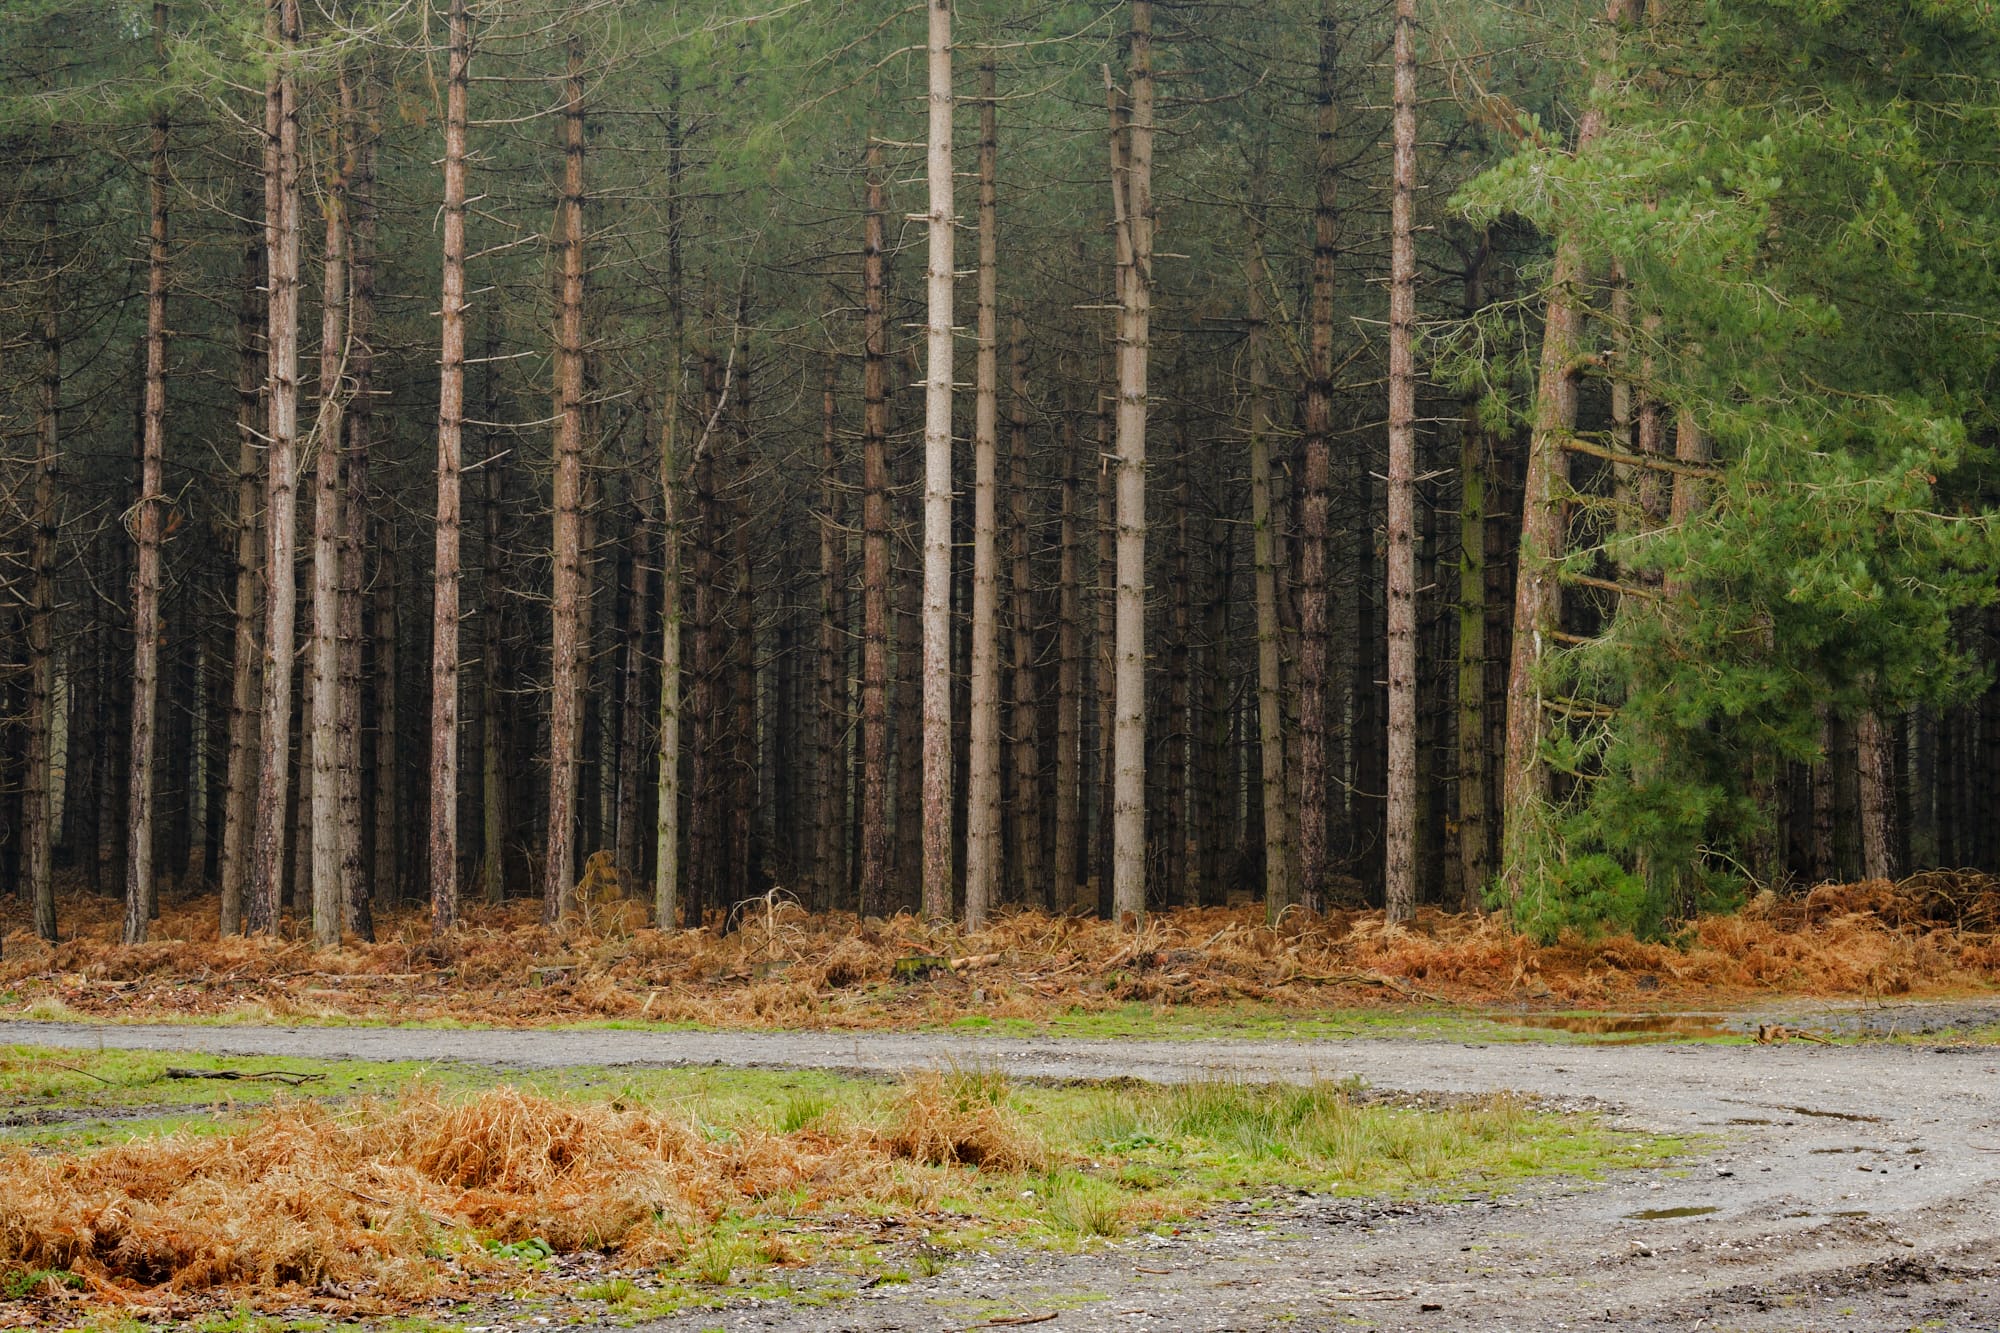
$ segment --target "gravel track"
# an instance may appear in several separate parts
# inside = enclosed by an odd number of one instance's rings
[[[1294,1081],[1359,1075],[1375,1087],[1446,1094],[1513,1090],[1564,1105],[1604,1106],[1618,1125],[1706,1136],[1697,1160],[1674,1170],[1630,1173],[1600,1186],[1548,1181],[1502,1199],[1451,1205],[1387,1205],[1305,1196],[1272,1209],[1226,1211],[1176,1237],[1142,1237],[1078,1256],[1004,1250],[820,1309],[772,1303],[692,1314],[650,1326],[658,1330],[908,1330],[976,1327],[1001,1314],[1055,1314],[1033,1327],[1059,1333],[1122,1329],[1250,1330],[1271,1328],[1492,1329],[2000,1330],[2000,1049],[1988,1047],[1476,1044],[1404,1040],[1325,1042],[1015,1039],[904,1033],[729,1033],[130,1026],[0,1022],[0,1042],[196,1051],[239,1056],[461,1061],[505,1068],[610,1065],[818,1068],[876,1074],[946,1066],[999,1070],[1017,1078],[1182,1080],[1218,1076]],[[1673,1218],[1634,1213],[1711,1209]],[[1949,1023],[1931,1008],[1922,1023]]]

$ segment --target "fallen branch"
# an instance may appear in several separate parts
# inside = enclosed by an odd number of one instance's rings
[[[950,971],[959,972],[984,967],[1001,961],[1005,956],[1004,951],[978,955],[974,955],[954,958],[949,961]]]
[[[275,1070],[254,1072],[230,1070],[196,1070],[169,1066],[163,1077],[172,1080],[271,1081],[295,1087],[308,1082],[323,1081],[324,1075]]]

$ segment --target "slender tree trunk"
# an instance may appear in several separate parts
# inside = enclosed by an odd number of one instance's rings
[[[1193,499],[1190,460],[1192,441],[1185,401],[1176,408],[1173,484],[1169,507],[1172,543],[1167,553],[1167,630],[1165,648],[1165,727],[1158,743],[1158,768],[1165,788],[1160,813],[1163,879],[1158,895],[1164,906],[1181,907],[1193,901],[1189,892],[1192,867],[1188,851],[1191,838],[1190,777],[1193,756],[1192,627],[1193,620],[1190,513]],[[1186,367],[1182,363],[1173,378],[1184,382]]]
[[[1154,94],[1151,60],[1152,0],[1132,0],[1129,55],[1130,109],[1123,135],[1114,136],[1113,191],[1122,275],[1117,418],[1117,562],[1113,899],[1115,918],[1122,924],[1136,928],[1146,913],[1145,650],[1146,438],[1154,212],[1152,194]]]
[[[233,613],[234,623],[224,827],[220,867],[220,933],[224,938],[242,932],[255,798],[258,714],[258,615],[261,578],[259,517],[260,507],[259,463],[263,450],[263,330],[264,242],[256,229],[248,226],[245,238],[238,318],[238,451]],[[245,185],[245,217],[250,216],[251,188]]]
[[[252,875],[244,922],[248,933],[275,933],[284,872],[285,827],[290,807],[289,794],[296,589],[294,553],[298,374],[299,273],[298,116],[293,58],[301,37],[296,0],[267,0],[267,36],[280,64],[267,92],[266,221],[268,288],[265,568],[266,582],[260,765]]]
[[[748,480],[754,468],[748,328],[739,316],[735,360],[735,452],[727,528],[733,572],[729,611],[726,617],[731,683],[728,693],[731,709],[729,734],[732,751],[728,805],[729,867],[729,907],[742,903],[753,895],[757,866],[752,819],[759,807],[761,770],[757,728],[758,689],[753,545],[753,513],[747,492]]]
[[[465,236],[469,67],[473,40],[466,0],[452,0],[450,15],[444,173],[444,220],[441,340],[441,367],[433,585],[428,861],[433,932],[443,934],[456,929],[458,913],[458,753],[461,490],[466,309]]]
[[[348,365],[353,398],[346,419],[344,502],[340,540],[338,606],[338,684],[336,712],[340,874],[346,893],[346,925],[364,940],[374,941],[372,910],[373,888],[364,870],[361,767],[362,605],[372,422],[375,284],[374,143],[379,132],[374,79],[363,72],[361,97],[348,133],[349,229],[349,295]]]
[[[1114,919],[1113,876],[1114,845],[1116,674],[1115,647],[1116,603],[1116,546],[1115,477],[1111,465],[1115,397],[1100,394],[1097,416],[1097,473],[1095,487],[1097,540],[1095,556],[1096,616],[1094,639],[1094,688],[1097,735],[1097,845],[1095,852],[1098,897],[1095,910],[1104,920]]]
[[[825,356],[821,471],[820,602],[816,692],[817,734],[813,862],[818,910],[831,910],[846,900],[843,845],[845,801],[842,781],[846,708],[844,670],[846,559],[837,410],[837,359],[830,349]]]
[[[1051,882],[1053,909],[1065,913],[1075,910],[1082,822],[1081,689],[1081,601],[1079,555],[1079,505],[1078,444],[1073,416],[1065,412],[1062,424],[1063,438],[1058,553],[1055,796]]]
[[[890,621],[889,590],[889,483],[886,456],[888,409],[886,381],[887,319],[883,261],[883,171],[880,145],[871,141],[867,150],[867,199],[864,239],[864,292],[865,314],[863,456],[863,623],[861,703],[862,794],[860,818],[861,872],[859,911],[864,916],[883,912],[887,907],[890,842],[888,819],[889,746],[887,699],[887,658]]]
[[[1389,346],[1390,359],[1387,559],[1388,733],[1385,881],[1386,918],[1392,923],[1411,919],[1418,901],[1417,828],[1421,817],[1418,757],[1416,567],[1415,550],[1416,408],[1414,342],[1416,316],[1414,202],[1416,183],[1416,109],[1415,0],[1397,0],[1395,21],[1394,140]]]
[[[677,452],[683,360],[682,252],[681,248],[682,164],[678,72],[670,75],[667,135],[668,161],[667,229],[670,336],[659,446],[659,486],[661,509],[661,604],[662,638],[655,851],[654,925],[662,931],[675,927],[683,896],[680,866],[680,817],[682,593],[679,466]],[[689,926],[699,926],[698,915],[690,914]]]
[[[1884,727],[1878,713],[1871,709],[1860,714],[1855,723],[1855,739],[1858,762],[1862,877],[1871,880],[1892,879],[1896,873],[1893,837],[1893,817],[1896,798],[1893,755],[1893,729]]]
[[[1540,754],[1547,728],[1538,676],[1560,629],[1562,600],[1558,569],[1563,550],[1566,522],[1563,447],[1576,424],[1587,268],[1579,239],[1567,234],[1558,239],[1550,283],[1524,490],[1519,563],[1516,581],[1513,639],[1507,689],[1502,882],[1509,902],[1517,903],[1538,870],[1529,860],[1538,853],[1535,832],[1549,794],[1549,774]],[[1594,97],[1579,126],[1576,153],[1587,153],[1605,131],[1603,100]],[[1609,0],[1609,22],[1620,26],[1634,18],[1640,0]],[[1608,60],[1598,82],[1609,78]]]
[[[952,916],[952,776],[950,613],[952,462],[951,458],[954,262],[953,95],[951,55],[951,0],[928,0],[929,30],[928,235],[925,461],[924,577],[922,628],[923,706],[923,915],[933,923]]]
[[[502,523],[506,497],[506,457],[491,434],[483,469],[483,528],[481,594],[481,756],[482,849],[480,878],[486,900],[494,905],[504,901],[506,885],[506,839],[509,808],[504,694],[502,682],[506,570]],[[499,354],[496,320],[488,320],[485,344],[486,421],[498,420],[497,370]]]
[[[970,723],[966,827],[965,920],[968,931],[982,928],[994,899],[1001,858],[1001,832],[996,512],[998,432],[997,233],[997,136],[996,77],[993,58],[988,54],[979,69],[979,256],[974,421],[974,498],[970,667]]]
[[[1049,910],[1055,905],[1046,897],[1042,840],[1039,720],[1040,706],[1034,626],[1034,593],[1029,494],[1029,412],[1027,366],[1027,327],[1017,316],[1010,329],[1010,565],[1012,581],[1012,748],[1015,803],[1017,900]]]
[[[1247,313],[1248,432],[1258,664],[1257,702],[1266,916],[1274,925],[1292,903],[1290,791],[1286,771],[1283,662],[1284,628],[1279,617],[1277,538],[1271,492],[1270,431],[1266,352],[1267,331],[1266,274],[1262,246],[1263,210],[1263,166],[1261,152],[1253,187],[1256,193],[1250,219]]]
[[[163,628],[160,607],[165,402],[168,112],[163,101],[153,115],[149,175],[150,222],[145,369],[140,494],[132,516],[137,544],[134,617],[134,656],[127,878],[123,939],[128,944],[144,942],[156,894],[154,858],[155,730],[159,694],[158,657]],[[165,0],[155,0],[152,15],[155,59],[165,68]]]
[[[404,786],[401,759],[400,639],[398,533],[393,507],[385,503],[377,507],[374,544],[376,560],[373,628],[376,737],[375,745],[374,884],[376,892],[390,902],[403,902],[407,880],[402,853],[405,846],[404,825],[408,816],[403,805]]]
[[[633,533],[630,542],[630,567],[627,618],[624,628],[625,656],[622,673],[622,706],[620,710],[614,846],[621,876],[635,886],[644,878],[644,855],[639,833],[642,786],[645,766],[642,760],[647,628],[651,622],[650,535],[652,527],[650,498],[644,495],[644,472],[637,468],[632,473],[635,496]],[[640,449],[651,448],[642,430]]]
[[[318,374],[319,411],[313,432],[318,442],[314,494],[313,615],[310,642],[313,699],[309,830],[312,847],[311,896],[314,941],[321,948],[340,945],[344,900],[342,895],[336,726],[338,711],[338,569],[342,498],[340,468],[346,388],[348,282],[346,226],[347,184],[342,154],[334,153],[335,171],[324,192],[325,237],[321,343]],[[337,76],[342,110],[351,110],[351,86],[344,70]]]
[[[1465,404],[1460,436],[1460,531],[1457,692],[1458,840],[1463,905],[1469,911],[1479,911],[1492,873],[1490,811],[1491,784],[1487,710],[1487,494],[1489,438],[1481,422],[1478,397],[1473,394]],[[1469,318],[1485,305],[1485,280],[1491,252],[1489,239],[1482,236],[1467,263],[1464,307]]]
[[[31,518],[31,583],[28,631],[29,673],[29,728],[25,801],[26,878],[37,937],[52,943],[59,938],[53,878],[54,824],[52,745],[55,728],[55,660],[53,631],[58,532],[55,496],[59,463],[62,370],[60,262],[57,257],[58,204],[51,197],[44,219],[43,260],[46,270],[42,327],[42,365],[37,387],[36,450]]]

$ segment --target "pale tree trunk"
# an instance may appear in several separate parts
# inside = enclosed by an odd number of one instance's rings
[[[1247,314],[1248,433],[1258,670],[1257,697],[1266,917],[1275,924],[1292,902],[1290,792],[1286,771],[1283,662],[1284,631],[1279,617],[1275,520],[1271,499],[1270,423],[1266,357],[1267,325],[1266,271],[1262,248],[1263,168],[1261,152],[1254,183],[1256,194],[1250,217]]]
[[[376,742],[375,746],[374,859],[373,883],[376,893],[395,903],[403,901],[407,876],[402,853],[407,844],[403,831],[406,814],[402,805],[405,787],[400,759],[400,639],[398,533],[394,510],[384,503],[375,522],[376,581],[372,633],[374,652]]]
[[[337,763],[339,798],[339,854],[348,928],[364,940],[373,942],[372,887],[364,870],[361,767],[362,605],[368,507],[368,475],[372,429],[375,217],[373,204],[374,142],[379,131],[373,78],[364,72],[360,106],[351,120],[348,138],[349,224],[349,297],[348,364],[353,404],[347,414],[343,515],[339,555],[338,622]]]
[[[1151,65],[1151,0],[1132,0],[1129,55],[1130,107],[1123,134],[1114,137],[1112,181],[1121,270],[1117,418],[1116,422],[1117,576],[1115,672],[1113,911],[1117,922],[1136,929],[1146,913],[1145,648],[1146,439],[1153,219],[1152,174],[1154,93]]]
[[[1097,535],[1095,557],[1094,695],[1097,730],[1097,845],[1094,850],[1098,893],[1095,909],[1106,920],[1114,919],[1113,882],[1115,807],[1116,627],[1116,540],[1115,475],[1112,469],[1112,443],[1115,415],[1115,396],[1099,394],[1096,416],[1096,468],[1095,497]]]
[[[1053,841],[1053,907],[1064,914],[1075,909],[1081,818],[1081,604],[1079,554],[1079,504],[1078,443],[1073,415],[1064,413],[1058,554],[1055,802]]]
[[[1460,435],[1460,532],[1457,687],[1458,846],[1463,904],[1467,911],[1480,911],[1491,870],[1489,725],[1487,715],[1487,487],[1489,439],[1481,421],[1479,400],[1475,393],[1466,401]],[[1470,319],[1485,305],[1485,280],[1491,254],[1490,240],[1482,235],[1473,254],[1467,257],[1465,314]]]
[[[1416,109],[1415,0],[1396,0],[1394,55],[1392,242],[1389,333],[1388,510],[1387,592],[1388,732],[1385,881],[1386,918],[1392,923],[1411,919],[1418,901],[1417,831],[1421,798],[1417,760],[1417,576],[1414,545],[1414,500],[1416,469],[1416,410],[1414,340],[1416,318],[1414,204],[1416,181]]]
[[[556,346],[558,415],[555,446],[549,789],[543,918],[552,925],[569,911],[574,890],[573,841],[576,801],[583,607],[582,476],[584,389],[583,308],[584,260],[584,185],[583,54],[581,40],[573,36],[568,43],[567,89],[564,118],[565,169],[559,224],[563,266]]]
[[[953,97],[951,55],[951,0],[928,0],[929,28],[928,234],[924,562],[922,633],[923,702],[923,915],[930,922],[947,921],[952,916],[952,780],[950,598],[951,567],[953,304],[954,266]]]
[[[444,171],[444,222],[441,315],[441,365],[434,551],[432,656],[429,740],[429,833],[427,844],[432,926],[439,935],[456,929],[458,913],[458,732],[461,485],[466,311],[465,236],[469,70],[472,40],[466,0],[452,0],[450,12]]]
[[[129,944],[144,942],[157,891],[153,861],[155,725],[158,707],[158,653],[163,630],[159,608],[161,567],[165,398],[168,114],[163,102],[153,116],[149,173],[150,220],[145,372],[139,497],[131,519],[137,542],[134,617],[135,641],[126,896],[123,938]],[[155,0],[152,14],[155,58],[165,67],[165,0]]]
[[[296,0],[267,0],[267,36],[280,64],[267,92],[266,247],[268,262],[267,402],[265,519],[265,616],[260,757],[252,873],[245,913],[245,930],[252,933],[275,933],[283,878],[286,824],[290,809],[289,764],[296,597],[294,547],[297,431],[299,291],[298,113],[293,58],[301,35]]]
[[[682,165],[678,72],[669,75],[667,230],[670,333],[658,462],[661,511],[661,566],[662,648],[655,833],[654,925],[662,931],[674,928],[681,908],[680,825],[682,576],[681,572],[680,485],[676,449],[683,370],[682,259],[681,243]]]
[[[1319,24],[1319,59],[1316,98],[1316,155],[1307,378],[1305,389],[1300,565],[1299,748],[1299,902],[1310,911],[1322,909],[1331,864],[1328,837],[1332,785],[1331,724],[1328,716],[1330,627],[1329,560],[1331,467],[1330,455],[1336,182],[1334,73],[1337,60],[1336,31],[1331,13],[1323,11]]]
[[[996,84],[994,61],[989,54],[979,69],[979,244],[974,424],[974,498],[970,667],[970,724],[966,808],[965,921],[968,931],[982,928],[994,899],[1001,858],[999,709],[1000,705],[997,629],[997,522],[996,507],[998,434]]]
[[[37,387],[36,450],[31,518],[31,580],[28,638],[30,668],[28,767],[24,809],[27,883],[37,937],[54,943],[59,937],[53,879],[54,817],[51,762],[55,706],[55,663],[53,629],[58,528],[55,496],[57,480],[62,379],[60,308],[60,264],[57,258],[58,205],[51,198],[45,217],[42,258],[46,269],[42,330],[42,364]]]
[[[260,508],[259,462],[262,451],[262,302],[264,246],[254,227],[246,233],[238,317],[238,451],[233,613],[234,628],[223,841],[220,862],[220,935],[226,938],[242,931],[256,772],[259,586],[261,581],[259,518]],[[251,190],[246,184],[244,216],[252,216]]]
[[[1011,740],[1015,797],[1016,899],[1024,904],[1052,907],[1044,892],[1040,787],[1039,693],[1036,687],[1032,561],[1029,525],[1027,334],[1025,322],[1016,316],[1010,329],[1010,563],[1012,582],[1012,705]]]
[[[505,595],[505,554],[502,548],[502,519],[506,495],[505,453],[494,446],[491,434],[483,474],[483,528],[481,600],[481,754],[482,849],[480,878],[486,902],[497,905],[504,900],[508,784],[504,759],[504,699],[500,677],[503,647],[503,602]],[[488,319],[485,345],[486,422],[498,421],[497,369],[499,358],[497,321]]]
[[[652,527],[650,498],[645,495],[645,470],[633,469],[634,516],[631,544],[627,623],[624,628],[625,658],[622,670],[622,705],[620,709],[614,841],[617,865],[624,881],[635,885],[643,879],[644,859],[639,833],[641,801],[640,793],[645,767],[642,757],[646,658],[646,630],[651,617],[650,538]],[[641,430],[640,450],[648,449],[647,431]]]
[[[346,188],[343,166],[337,166],[324,191],[325,236],[321,342],[318,375],[318,414],[313,434],[317,442],[312,573],[313,617],[309,643],[313,698],[310,795],[311,897],[314,942],[321,948],[340,945],[343,903],[339,838],[339,797],[335,722],[338,712],[338,568],[341,515],[340,459],[346,388],[344,380],[347,335]],[[351,88],[344,71],[338,77],[340,102],[351,104]]]
[[[846,806],[842,783],[845,720],[844,647],[846,561],[837,413],[837,360],[831,349],[825,357],[821,472],[820,619],[817,653],[816,709],[818,717],[813,858],[820,910],[831,910],[845,900],[844,818]]]
[[[879,144],[871,141],[867,150],[867,200],[864,239],[864,292],[865,314],[863,456],[863,622],[861,704],[861,873],[859,915],[886,911],[890,852],[888,817],[889,747],[887,704],[887,662],[889,623],[889,484],[886,454],[888,411],[886,382],[887,324],[884,283],[883,170]]]
[[[1892,750],[1893,730],[1885,727],[1875,709],[1862,712],[1854,724],[1859,777],[1860,839],[1863,878],[1873,880],[1894,877],[1893,814],[1896,799]]]
[[[1504,759],[1502,883],[1510,902],[1517,902],[1536,871],[1527,861],[1536,851],[1534,832],[1549,794],[1549,774],[1540,754],[1547,729],[1538,675],[1560,629],[1562,601],[1559,575],[1566,525],[1564,447],[1576,426],[1586,280],[1585,258],[1574,234],[1558,238],[1550,283],[1525,479],[1511,659],[1507,687],[1507,733]],[[1576,153],[1588,152],[1605,131],[1603,99],[1594,97],[1579,126]],[[1608,21],[1619,26],[1636,18],[1640,0],[1609,0]],[[1609,76],[1609,60],[1598,76],[1601,91]]]

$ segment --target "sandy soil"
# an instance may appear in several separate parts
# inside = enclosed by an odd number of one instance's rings
[[[879,1073],[946,1065],[992,1068],[1020,1078],[1173,1080],[1222,1074],[1265,1080],[1359,1075],[1377,1087],[1446,1094],[1514,1089],[1562,1105],[1602,1106],[1621,1125],[1705,1136],[1691,1162],[1598,1185],[1547,1183],[1500,1199],[1445,1205],[1377,1205],[1314,1196],[1220,1215],[1177,1236],[1147,1236],[1078,1256],[1003,1251],[825,1308],[767,1304],[691,1314],[651,1326],[658,1329],[895,1330],[1017,1326],[1009,1316],[1054,1315],[1032,1326],[1046,1330],[1340,1328],[1415,1329],[2000,1329],[2000,1050],[1991,1047],[1467,1044],[1417,1041],[1261,1042],[1004,1039],[901,1033],[690,1033],[284,1029],[3,1023],[0,1041],[189,1050],[245,1055],[460,1060],[511,1068],[595,1064],[809,1067]],[[1945,1006],[1871,1008],[1789,1019],[1912,1032],[1991,1020]]]

